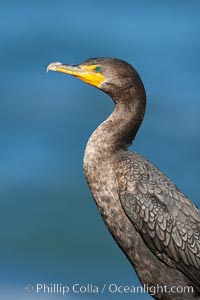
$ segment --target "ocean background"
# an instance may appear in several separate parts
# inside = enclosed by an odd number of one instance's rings
[[[148,102],[144,121],[131,149],[141,153],[167,174],[196,205],[200,206],[199,176],[200,154],[200,1],[158,0],[93,1],[89,0],[82,1],[0,0],[0,36],[1,40],[0,53],[0,235],[0,299],[8,300],[75,299],[152,299],[148,294],[71,293],[67,295],[36,293],[35,284],[60,284],[72,286],[75,282],[84,285],[89,283],[101,287],[105,284],[113,283],[125,286],[139,286],[140,284],[131,266],[108,232],[100,217],[84,178],[82,167],[83,154],[86,143],[93,130],[112,112],[113,104],[109,97],[96,89],[72,77],[62,74],[50,72],[46,75],[46,67],[50,62],[59,61],[71,64],[77,64],[89,58],[102,56],[122,58],[132,64],[140,73],[146,88]]]

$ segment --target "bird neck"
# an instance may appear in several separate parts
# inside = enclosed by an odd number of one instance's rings
[[[84,172],[91,189],[96,189],[92,187],[94,182],[98,181],[98,177],[102,175],[102,171],[105,177],[105,170],[102,165],[109,169],[111,162],[122,149],[127,150],[131,144],[136,135],[144,116],[146,99],[144,88],[136,92],[135,88],[129,88],[121,93],[117,93],[117,95],[111,95],[115,103],[115,108],[112,114],[94,131],[89,140],[86,147],[84,157]]]
[[[127,149],[132,143],[135,137],[143,119],[146,105],[146,98],[145,91],[142,84],[140,88],[137,87],[137,92],[134,87],[130,87],[130,88],[117,93],[117,95],[111,95],[115,103],[115,108],[113,112],[108,119],[99,126],[96,131],[97,135],[101,140],[101,147],[104,148],[110,149],[111,151],[115,151],[121,149]]]

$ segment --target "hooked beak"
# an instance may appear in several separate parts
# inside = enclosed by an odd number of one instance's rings
[[[76,65],[78,66],[63,64],[59,62],[54,62],[56,63],[50,63],[47,67],[47,72],[50,70],[60,72],[74,76],[89,84],[94,86],[97,87],[105,80],[105,77],[100,73],[95,72],[95,69],[96,65],[88,65],[90,66],[84,65]]]

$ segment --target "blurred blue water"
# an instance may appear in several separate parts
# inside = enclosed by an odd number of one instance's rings
[[[46,75],[45,68],[51,61],[62,61],[66,63],[78,63],[90,57],[105,56],[119,57],[132,63],[139,72],[145,84],[148,98],[148,105],[144,122],[132,148],[152,161],[169,176],[198,206],[199,202],[200,129],[199,125],[200,65],[200,1],[134,1],[81,1],[11,1],[0,1],[1,6],[0,13],[1,58],[0,79],[1,108],[0,113],[0,185],[1,189],[0,214],[1,225],[0,230],[0,283],[3,299],[40,299],[38,295],[25,295],[24,284],[42,282],[54,283],[65,282],[80,282],[101,284],[105,282],[120,282],[125,285],[139,284],[131,267],[108,233],[97,211],[85,181],[82,170],[82,161],[85,144],[92,131],[109,115],[113,107],[112,103],[108,97],[99,91],[73,78],[53,73]],[[135,299],[150,299],[149,295],[136,295]],[[77,295],[85,299],[93,299],[95,295]],[[103,295],[98,298],[105,299],[109,296]],[[125,297],[134,299],[132,294]],[[114,297],[123,298],[122,294]],[[69,295],[75,299],[75,295]]]

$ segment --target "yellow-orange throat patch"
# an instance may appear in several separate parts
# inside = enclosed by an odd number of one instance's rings
[[[99,66],[93,65],[89,65],[91,66],[80,66],[81,68],[84,72],[79,73],[81,74],[74,75],[83,81],[91,85],[98,87],[105,79],[105,78],[100,72],[96,72],[95,69]]]

